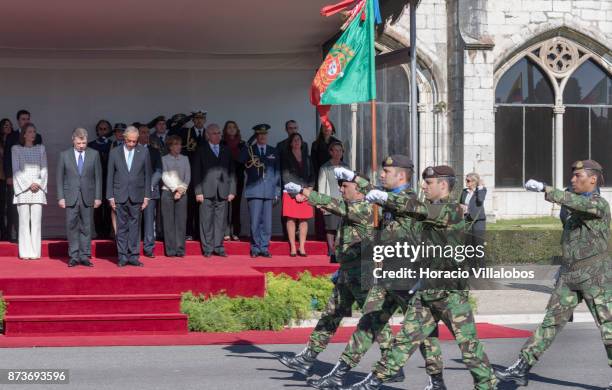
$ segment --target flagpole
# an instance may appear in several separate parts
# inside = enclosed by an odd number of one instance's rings
[[[371,99],[371,117],[372,123],[371,127],[372,161],[371,161],[372,179],[374,180],[376,176],[377,170],[377,129],[376,106],[376,99]],[[374,227],[378,227],[378,206],[375,204],[373,207],[374,219],[373,223]]]

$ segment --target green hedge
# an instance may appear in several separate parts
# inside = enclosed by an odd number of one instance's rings
[[[252,297],[248,298],[240,297],[230,298],[225,293],[209,296],[200,295],[196,296],[190,292],[182,294],[181,311],[188,315],[190,331],[213,332],[233,332],[245,330],[279,330],[288,325],[291,321],[311,318],[314,311],[319,311],[323,309],[331,293],[333,286],[328,276],[313,277],[309,272],[305,272],[295,280],[286,275],[275,275],[271,273],[266,274],[266,292],[264,297]]]

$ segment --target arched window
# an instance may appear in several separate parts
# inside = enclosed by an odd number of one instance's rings
[[[377,150],[379,160],[388,155],[397,153],[411,155],[410,132],[410,89],[408,75],[405,65],[399,64],[377,64],[376,76],[377,90],[376,116],[377,122]],[[357,132],[356,169],[365,176],[370,176],[371,170],[372,143],[368,141],[371,134],[371,104],[367,103],[358,103],[357,116]],[[345,161],[350,162],[350,145],[352,126],[351,122],[352,116],[350,105],[332,106],[329,119],[335,124],[338,138],[345,140]]]
[[[603,167],[605,172],[612,172],[612,77],[606,73],[603,69],[592,60],[587,60],[574,71],[567,81],[563,94],[563,102],[566,108],[563,121],[564,163],[564,177],[569,178],[571,173],[569,169],[571,163],[576,160],[590,158],[597,160]]]
[[[553,171],[553,119],[554,91],[548,79],[539,66],[527,58],[523,58],[508,69],[498,82],[495,93],[496,106],[495,121],[496,130],[495,137],[495,181],[496,187],[519,187],[529,178],[536,177],[548,183],[552,183]]]

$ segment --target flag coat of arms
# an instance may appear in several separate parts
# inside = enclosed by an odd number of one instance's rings
[[[376,98],[374,27],[377,9],[376,0],[362,0],[354,1],[348,0],[336,5],[327,7],[322,10],[322,14],[331,14],[348,7],[353,6],[350,16],[346,23],[344,32],[331,48],[317,72],[311,85],[310,98],[312,104],[317,106],[322,122],[329,127],[331,126],[327,117],[331,105],[346,104],[368,101]],[[334,11],[326,11],[326,8]]]

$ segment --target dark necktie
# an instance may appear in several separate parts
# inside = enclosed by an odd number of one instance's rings
[[[84,161],[83,158],[83,152],[79,152],[79,155],[77,164],[78,172],[81,177],[82,174]]]

